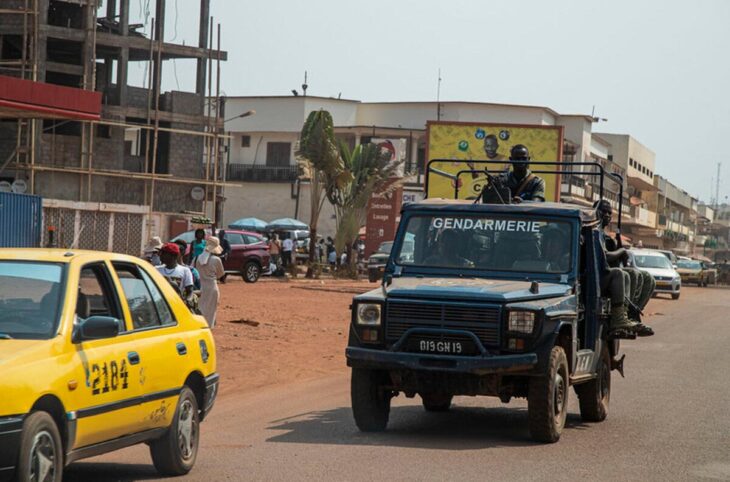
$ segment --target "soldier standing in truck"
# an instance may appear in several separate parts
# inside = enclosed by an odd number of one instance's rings
[[[512,203],[520,203],[524,201],[528,201],[545,202],[545,181],[541,178],[533,174],[529,169],[529,165],[530,157],[528,148],[521,144],[517,144],[510,150],[510,161],[512,165],[512,170],[502,175],[501,178],[503,184],[510,189],[512,197]]]

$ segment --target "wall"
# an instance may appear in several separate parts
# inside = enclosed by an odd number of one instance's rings
[[[267,142],[289,142],[292,144],[291,151],[291,165],[295,165],[295,145],[299,137],[299,132],[294,133],[280,132],[258,132],[254,133],[240,132],[235,132],[231,141],[230,164],[248,164],[266,166]],[[243,135],[251,135],[250,147],[245,148],[241,147],[241,139]]]
[[[227,226],[235,220],[245,217],[257,217],[268,222],[278,218],[289,217],[294,217],[296,200],[291,197],[292,185],[285,183],[243,183],[239,186],[229,186],[225,188],[225,202],[223,212],[223,226]],[[334,236],[336,225],[334,218],[334,207],[326,200],[319,218],[318,233],[323,236]],[[310,220],[310,192],[308,184],[301,184],[298,219],[308,224]]]

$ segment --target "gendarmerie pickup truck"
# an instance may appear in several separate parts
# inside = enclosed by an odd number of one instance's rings
[[[619,341],[607,338],[609,300],[601,297],[599,274],[605,255],[601,242],[601,227],[594,208],[562,203],[491,204],[459,200],[428,199],[405,206],[380,288],[354,297],[346,358],[351,369],[351,402],[355,422],[361,431],[385,431],[389,417],[391,398],[403,392],[408,398],[419,394],[427,411],[446,411],[455,395],[484,395],[498,397],[507,404],[512,397],[527,398],[529,431],[533,439],[543,442],[557,442],[566,421],[569,386],[573,386],[578,395],[582,419],[600,423],[608,414],[612,369],[623,370],[623,357],[618,358]],[[585,162],[597,168],[603,186],[602,166]]]

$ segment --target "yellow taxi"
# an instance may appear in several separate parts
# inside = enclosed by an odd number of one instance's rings
[[[146,262],[129,256],[98,252],[33,249],[0,249],[0,479],[60,481],[66,464],[139,443],[148,443],[153,463],[161,474],[182,475],[193,467],[198,451],[199,425],[213,405],[218,389],[214,340],[204,318],[192,314],[171,284]]]

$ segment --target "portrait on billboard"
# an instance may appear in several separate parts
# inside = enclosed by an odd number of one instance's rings
[[[427,188],[427,197],[432,198],[454,198],[458,187],[458,199],[476,199],[487,182],[487,176],[481,172],[460,172],[465,170],[483,171],[486,165],[491,173],[496,175],[510,168],[509,157],[510,150],[514,145],[521,144],[527,146],[533,161],[559,161],[562,157],[562,127],[555,126],[469,123],[441,121],[427,123],[427,160],[430,160],[431,171]],[[557,201],[560,194],[558,174],[538,174],[546,181],[546,201]],[[535,166],[532,170],[555,170],[552,166]],[[491,164],[472,162],[487,160],[496,162]]]

